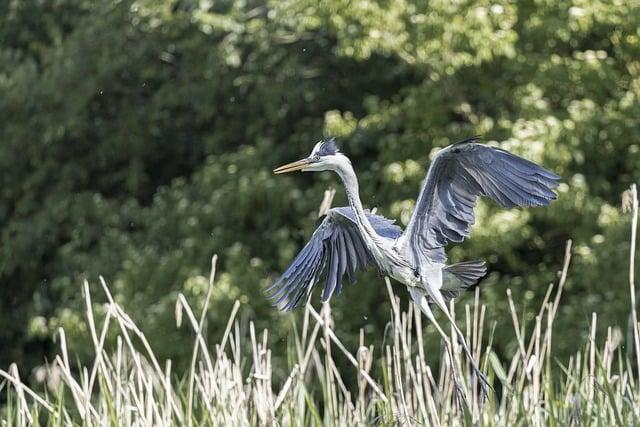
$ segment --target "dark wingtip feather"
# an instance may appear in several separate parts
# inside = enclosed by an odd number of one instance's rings
[[[545,173],[547,178],[551,180],[556,181],[556,184],[557,186],[558,184],[557,180],[558,181],[562,180],[561,176],[560,176],[549,170],[544,168],[541,168],[544,172]]]

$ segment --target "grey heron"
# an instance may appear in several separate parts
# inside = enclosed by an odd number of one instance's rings
[[[338,150],[335,139],[322,140],[316,144],[308,157],[275,169],[276,174],[298,171],[334,171],[340,176],[345,188],[349,206],[330,209],[307,243],[281,277],[268,288],[269,297],[281,310],[291,310],[307,298],[324,273],[326,279],[321,300],[326,301],[334,294],[340,293],[345,275],[352,283],[354,272],[373,266],[381,272],[406,286],[413,301],[433,324],[444,340],[449,358],[454,359],[450,340],[435,318],[430,306],[435,305],[445,314],[460,342],[485,396],[489,385],[473,358],[463,335],[457,326],[447,306],[447,301],[457,296],[461,291],[477,282],[487,272],[483,261],[472,261],[446,266],[445,246],[450,242],[460,242],[469,235],[475,220],[474,207],[479,196],[488,196],[504,208],[546,206],[557,197],[553,190],[558,184],[559,176],[525,159],[498,148],[479,143],[477,136],[453,144],[439,151],[430,165],[411,218],[404,231],[391,220],[364,209],[360,197],[357,177],[349,159]],[[460,391],[454,360],[451,365],[454,382]]]

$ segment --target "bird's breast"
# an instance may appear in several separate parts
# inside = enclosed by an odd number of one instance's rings
[[[428,283],[438,288],[442,287],[442,271],[443,265],[439,264],[429,264],[418,266],[406,265],[399,265],[395,264],[390,266],[386,270],[393,279],[408,286],[417,287],[423,287]]]
[[[416,263],[403,255],[403,251],[399,250],[396,245],[397,241],[385,240],[378,243],[372,253],[382,273],[407,286],[417,286],[422,287],[428,282],[433,282],[439,288],[442,284],[442,272],[443,264],[426,262]]]

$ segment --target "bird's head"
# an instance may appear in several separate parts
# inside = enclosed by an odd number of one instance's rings
[[[289,163],[274,169],[274,174],[279,174],[297,171],[309,172],[331,170],[336,171],[350,162],[348,158],[341,153],[337,146],[335,138],[330,139],[322,140],[315,145],[309,156],[295,162]]]

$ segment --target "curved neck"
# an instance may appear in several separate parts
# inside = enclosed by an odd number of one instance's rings
[[[364,211],[359,195],[359,187],[357,177],[351,165],[348,163],[336,169],[336,171],[344,183],[346,193],[349,203],[353,210],[357,225],[363,237],[370,242],[375,244],[379,242],[381,238],[371,224]]]

